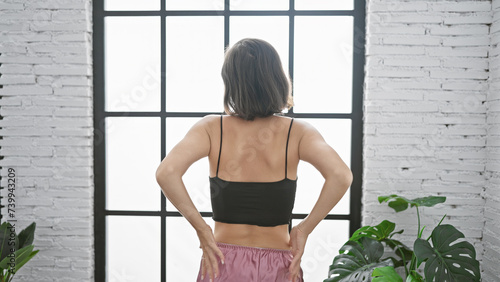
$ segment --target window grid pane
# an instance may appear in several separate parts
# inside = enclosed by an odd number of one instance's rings
[[[182,0],[160,0],[166,2],[166,10],[173,10],[171,11],[180,10],[224,10],[224,0],[209,0],[211,1],[203,0],[188,0],[190,1]]]
[[[352,29],[353,17],[349,16],[326,16],[322,17],[300,16],[295,18],[294,75],[294,98],[296,105],[293,110],[297,113],[350,113],[352,109],[352,46],[353,38]],[[321,32],[311,32],[311,30],[321,30]]]
[[[301,266],[304,273],[304,281],[322,281],[328,277],[328,269],[341,246],[349,239],[349,221],[345,220],[322,220],[308,237],[306,248],[302,257]],[[292,220],[292,224],[294,225],[298,224],[301,220]]]
[[[160,150],[160,119],[156,117],[108,117],[106,120],[106,159],[107,187],[106,208],[112,210],[160,210],[159,201],[160,200],[156,182],[151,173],[155,171]]]
[[[158,251],[160,247],[160,217],[130,216],[106,216],[106,227],[107,255],[106,259],[108,267],[107,272],[107,281],[112,282],[135,281],[160,281],[160,255]],[[147,256],[140,254],[148,254]]]
[[[166,230],[167,234],[166,238],[167,258],[166,262],[167,276],[167,281],[196,281],[199,268],[199,265],[202,253],[201,249],[197,247],[199,244],[199,240],[194,229],[192,227],[187,220],[181,217],[166,217]],[[210,218],[205,218],[208,225],[214,230],[214,221]],[[177,232],[168,232],[171,230],[175,230]]]
[[[197,17],[188,16],[184,17],[166,17],[166,110],[170,112],[211,112],[222,111],[223,85],[220,71],[224,54],[223,46],[224,38],[223,17],[217,16]]]
[[[104,0],[105,5],[104,10],[115,10],[128,11],[151,10],[160,10],[160,2],[157,0],[143,0],[139,1],[135,0]]]
[[[343,39],[348,45],[352,40],[352,29],[344,28],[353,24],[354,16],[303,16],[295,15],[293,11],[287,11],[288,15],[272,15],[272,11],[281,12],[288,10],[289,1],[261,1],[245,2],[237,0],[229,0],[230,5],[224,13],[224,0],[208,1],[189,1],[171,0],[145,1],[139,5],[130,1],[95,0],[99,3],[106,2],[105,10],[118,11],[103,17],[103,23],[115,21],[119,27],[119,21],[129,19],[133,22],[145,13],[133,15],[133,11],[159,10],[160,15],[166,15],[165,12],[172,11],[179,12],[173,16],[168,15],[163,18],[154,16],[142,17],[154,23],[154,27],[148,29],[144,34],[156,36],[144,41],[157,43],[149,43],[147,49],[155,56],[159,56],[156,69],[150,68],[149,74],[159,74],[151,79],[165,84],[158,83],[158,87],[145,95],[149,102],[143,103],[139,106],[118,108],[116,100],[121,99],[121,94],[115,94],[114,103],[110,102],[113,94],[112,87],[113,83],[105,84],[108,88],[103,93],[106,111],[120,111],[124,113],[138,111],[156,113],[153,133],[149,131],[149,137],[160,143],[156,148],[161,148],[162,156],[172,148],[173,144],[177,143],[191,125],[201,117],[200,113],[219,113],[222,109],[213,101],[222,100],[222,84],[217,84],[206,76],[208,83],[212,83],[213,93],[209,93],[207,101],[202,100],[204,96],[189,96],[188,93],[201,92],[189,88],[191,81],[181,81],[187,75],[186,69],[182,70],[184,60],[193,63],[204,61],[202,66],[208,66],[215,63],[205,63],[209,55],[213,61],[222,60],[225,40],[231,45],[241,38],[248,37],[257,37],[268,41],[275,46],[279,53],[285,70],[289,70],[288,63],[294,63],[291,73],[295,75],[293,79],[297,87],[294,92],[296,107],[288,114],[297,118],[311,118],[307,121],[313,123],[325,136],[325,140],[334,147],[345,162],[350,166],[351,146],[351,116],[331,117],[321,120],[315,113],[351,113],[352,88],[344,87],[344,91],[338,91],[345,101],[339,101],[338,97],[333,100],[329,98],[315,105],[307,105],[307,101],[316,100],[310,92],[320,92],[308,89],[307,84],[311,85],[300,71],[309,67],[306,62],[301,61],[302,53],[307,54],[307,45],[301,46],[300,41],[306,41],[311,46],[311,39],[306,36],[301,37],[300,28],[307,29],[307,21],[310,26],[321,26],[321,30],[328,29],[325,25],[318,25],[317,21],[331,18],[329,25],[342,18],[350,19],[341,23],[334,23],[344,29],[325,32],[330,39],[338,31],[343,32]],[[127,226],[125,222],[119,223],[118,216],[106,215],[106,209],[111,212],[123,210],[122,214],[129,214],[125,218],[137,217],[139,220],[151,218],[158,219],[153,231],[162,243],[155,251],[161,253],[159,267],[151,271],[153,276],[160,275],[161,279],[151,279],[161,281],[176,281],[182,274],[181,268],[175,258],[175,254],[165,253],[165,249],[176,250],[175,242],[179,240],[178,236],[189,233],[192,228],[186,220],[178,215],[172,216],[176,209],[162,197],[157,197],[162,193],[157,193],[155,203],[145,208],[125,203],[122,208],[117,205],[109,204],[103,208],[106,222],[108,229],[102,230],[107,236],[107,243],[106,254],[110,255],[115,247],[108,241],[112,240],[109,236],[116,237],[118,225]],[[317,239],[308,240],[316,242],[309,245],[305,255],[314,261],[305,261],[301,264],[309,280],[321,280],[325,278],[328,267],[340,246],[348,239],[349,225],[352,231],[352,221],[335,219],[322,221],[315,231]],[[213,227],[213,220],[209,217],[210,211],[210,195],[201,193],[209,190],[208,181],[208,159],[202,159],[193,165],[183,178],[187,187],[194,187],[190,193],[201,197],[192,197],[197,207],[203,214],[207,222]],[[355,8],[352,0],[336,1],[334,5],[322,5],[323,1],[313,1],[295,0],[295,9],[306,11],[347,10]],[[348,74],[340,80],[348,87],[352,84],[352,49],[344,45],[343,54],[345,60],[351,63],[341,67],[344,72],[331,72],[330,76]],[[330,214],[350,216],[350,199],[348,193]],[[308,208],[302,203],[298,193],[294,213],[303,214],[309,212],[312,206]],[[198,268],[199,259],[194,252],[190,252],[182,259],[191,264],[195,261],[193,270]],[[197,58],[177,57],[179,52],[191,47],[194,51],[190,53],[198,56]],[[299,175],[308,174],[307,169],[313,178],[314,168],[306,168],[308,164],[302,163],[299,167]],[[103,60],[102,64],[107,71],[108,80],[114,78],[111,70],[112,63]],[[131,216],[140,214],[143,209],[151,212],[158,211],[157,216]],[[220,11],[217,16],[201,15],[202,10]],[[339,104],[343,106],[339,108],[329,107],[318,111],[318,104],[321,106]],[[206,69],[190,75],[198,76],[202,73],[211,73],[218,68],[214,66],[214,70]],[[108,145],[106,153],[108,161],[115,162],[119,160],[111,156]],[[165,23],[164,27],[165,31],[164,37],[160,36],[160,18]],[[120,44],[106,46],[106,52],[110,54]],[[108,196],[117,197],[112,191],[112,185],[107,184]],[[162,75],[159,65],[162,59],[167,71]],[[342,234],[334,238],[329,237],[325,239],[324,235],[329,233]],[[255,11],[242,15],[232,15],[231,11],[247,13],[249,9]],[[206,180],[190,181],[204,174],[207,174]],[[207,53],[197,52],[196,45],[201,45]],[[113,178],[113,172],[108,172],[106,182]],[[165,205],[158,209],[154,208],[161,200]],[[184,99],[175,94],[184,90]],[[330,253],[325,247],[327,245],[333,249],[335,254]],[[130,11],[124,16],[119,16],[119,11]],[[163,100],[167,103],[159,103],[160,97],[160,87]],[[321,240],[327,240],[325,244],[316,244]],[[323,251],[328,252],[321,255],[318,261],[318,254]],[[197,28],[195,22],[204,22]],[[187,232],[170,232],[181,229]],[[357,16],[365,14],[360,9]],[[293,224],[299,223],[299,219],[294,219]],[[157,159],[149,163],[157,165]],[[114,93],[122,93],[125,91],[115,90]],[[196,101],[201,102],[201,106],[196,106]],[[219,47],[219,55],[211,56],[216,53]],[[336,128],[339,132],[333,132],[332,128]],[[313,205],[317,197],[310,201]],[[114,202],[109,197],[107,203]],[[161,267],[161,275],[156,271]],[[195,16],[190,11],[200,14]],[[303,186],[312,184],[308,181]],[[164,228],[159,228],[159,221]],[[96,267],[97,274],[101,267]],[[211,44],[207,51],[207,43]],[[158,124],[162,119],[162,127]],[[302,181],[308,177],[300,177]],[[219,18],[214,21],[209,18]],[[120,58],[115,52],[115,58]],[[190,241],[196,241],[194,236]],[[132,131],[137,134],[140,130]],[[151,167],[144,170],[151,171]],[[108,282],[110,273],[108,268]],[[299,181],[298,192],[301,186]],[[111,60],[113,55],[108,55]],[[96,216],[96,221],[101,220]],[[115,66],[115,70],[121,68]],[[137,78],[137,74],[131,76]],[[183,89],[183,85],[189,87]],[[259,14],[260,9],[263,14]]]
[[[295,9],[298,10],[352,10],[354,7],[354,0],[337,0],[333,1],[317,0],[295,0]]]
[[[159,111],[160,91],[160,18],[156,17],[105,17],[105,41],[106,51],[105,56],[106,60],[105,65],[106,93],[105,98],[107,111],[121,111],[125,112],[138,111]]]
[[[250,1],[246,0],[231,0],[230,3],[230,10],[289,10],[289,0],[271,0],[273,1],[265,0],[254,0]]]

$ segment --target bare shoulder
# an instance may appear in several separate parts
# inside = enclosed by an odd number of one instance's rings
[[[218,130],[220,122],[220,115],[216,114],[209,114],[200,119],[195,125],[196,126],[203,128],[206,132],[210,134],[215,131]]]
[[[296,127],[300,131],[312,129],[315,129],[311,124],[302,119],[294,118],[294,121],[293,126]]]
[[[199,121],[206,124],[207,125],[209,125],[220,122],[220,119],[221,115],[219,114],[209,114],[205,116]]]
[[[297,124],[296,133],[299,139],[298,145],[299,151],[299,158],[308,161],[317,156],[324,156],[329,153],[332,149],[327,143],[319,131],[313,125],[306,121],[302,120],[297,120]],[[295,121],[294,124],[295,127]]]
[[[301,140],[305,137],[317,137],[315,138],[321,137],[321,135],[317,129],[312,125],[306,121],[299,119],[294,119],[293,125],[293,129],[295,133],[299,140]]]
[[[202,119],[206,121],[209,121],[220,120],[221,115],[219,114],[209,114],[205,116]]]

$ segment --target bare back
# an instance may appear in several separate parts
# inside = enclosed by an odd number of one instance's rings
[[[210,177],[215,177],[217,173],[217,165],[220,154],[218,177],[227,181],[244,182],[271,182],[283,180],[285,177],[293,180],[297,178],[297,168],[299,160],[298,149],[298,139],[293,126],[290,128],[291,119],[287,117],[273,116],[262,118],[257,118],[253,121],[246,121],[240,118],[231,116],[223,116],[223,122],[222,151],[221,144],[220,118],[214,119],[211,123],[209,132],[210,138],[210,151],[209,155],[210,171]],[[214,234],[216,241],[225,243],[258,247],[289,249],[288,225],[280,225],[273,227],[263,227],[255,225],[241,224],[231,224],[215,222]],[[290,129],[290,134],[288,141],[288,153],[286,153],[288,133]]]

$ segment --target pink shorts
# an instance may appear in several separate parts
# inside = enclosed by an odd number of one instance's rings
[[[291,250],[287,250],[267,248],[250,247],[217,242],[217,245],[224,255],[225,259],[222,265],[219,259],[219,276],[214,281],[236,282],[240,281],[251,282],[283,282],[288,281],[288,269],[292,260],[292,254]],[[201,279],[201,261],[197,282],[208,282],[210,277],[206,273],[204,279]],[[300,279],[295,281],[303,282],[303,272],[300,268]]]

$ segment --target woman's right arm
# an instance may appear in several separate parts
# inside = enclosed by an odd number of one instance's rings
[[[301,121],[302,134],[299,143],[299,159],[307,162],[313,165],[322,175],[325,179],[324,184],[319,197],[310,214],[296,226],[292,228],[290,235],[290,244],[292,248],[293,258],[289,268],[292,280],[293,282],[299,275],[301,258],[303,254],[308,236],[319,223],[332,209],[341,199],[351,184],[353,179],[352,173],[348,166],[345,164],[335,150],[329,146],[321,135],[312,125]]]

